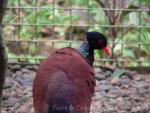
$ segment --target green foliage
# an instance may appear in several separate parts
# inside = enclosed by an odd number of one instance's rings
[[[118,77],[122,76],[125,72],[125,70],[123,69],[115,69],[113,73],[112,74],[113,77]]]
[[[135,58],[135,55],[133,50],[126,48],[123,50],[123,57],[130,58]]]
[[[122,56],[124,58],[132,60],[128,65],[135,66],[139,65],[133,60],[139,58],[137,52],[140,51],[141,57],[140,59],[145,61],[142,65],[147,65],[150,58],[150,51],[149,53],[150,48],[149,44],[150,40],[150,36],[149,29],[145,28],[139,29],[138,26],[143,26],[147,27],[150,26],[150,19],[149,21],[150,16],[149,12],[143,12],[145,11],[140,12],[132,11],[120,11],[98,10],[104,8],[112,8],[114,4],[116,9],[121,8],[128,9],[149,8],[150,4],[149,0],[136,0],[138,1],[130,0],[125,0],[122,7],[122,0],[74,0],[68,1],[64,0],[55,0],[55,8],[58,8],[53,11],[53,6],[52,2],[46,1],[38,1],[39,8],[31,9],[27,8],[28,7],[36,7],[35,1],[27,0],[22,0],[19,4],[18,0],[8,0],[8,7],[13,7],[21,5],[20,7],[26,7],[26,8],[21,8],[20,10],[16,9],[8,10],[3,23],[20,23],[24,26],[8,26],[3,30],[6,34],[7,38],[12,38],[17,37],[16,34],[19,34],[20,39],[27,40],[31,40],[39,38],[44,38],[41,34],[42,30],[52,28],[53,24],[57,26],[51,31],[48,32],[53,33],[59,36],[64,38],[66,33],[69,28],[65,26],[76,25],[80,25],[80,23],[83,25],[88,24],[93,25],[88,27],[88,31],[98,31],[103,33],[107,35],[111,42],[115,42],[124,43],[122,52],[122,45],[118,44],[114,45],[113,51],[114,53],[114,57],[118,58],[118,57]],[[29,62],[34,63],[33,59],[37,57],[32,56],[36,54],[36,46],[30,43],[28,48],[31,55],[24,55],[20,57],[26,57],[30,59]],[[65,47],[70,45],[64,41],[60,41],[59,43],[56,43],[56,48],[60,48]],[[99,25],[126,26],[126,28],[120,28],[99,27]],[[101,51],[96,51],[95,54],[97,59],[104,57],[103,52]],[[72,42],[72,47],[78,48],[80,44],[76,42]],[[9,50],[8,55],[10,57],[18,57]],[[81,10],[77,11],[73,8],[89,8],[88,10]],[[70,8],[71,3],[72,12],[62,8]],[[64,5],[59,5],[60,1],[64,3]],[[51,36],[50,34],[47,38],[56,38]],[[113,3],[113,1],[117,1],[117,4]],[[75,11],[78,13],[76,14],[72,13]],[[139,1],[141,2],[141,6],[139,5]],[[140,48],[138,43],[141,43]],[[100,4],[104,2],[104,5]],[[87,16],[88,13],[91,16]],[[89,23],[87,22],[89,18]],[[112,33],[115,32],[115,34]],[[20,19],[19,17],[20,14]]]
[[[136,26],[139,25],[139,20],[138,16],[136,12],[133,12],[129,13],[129,19],[132,23],[132,24]]]
[[[37,12],[37,17],[38,15],[37,19],[37,23],[40,24],[52,24],[54,16],[53,18],[53,12],[51,11],[48,10],[50,9],[39,9]],[[36,17],[36,16],[35,15],[35,17]]]
[[[18,4],[18,0],[8,0],[8,4],[7,2],[8,6],[17,6]]]
[[[71,46],[69,42],[65,41],[60,41],[55,43],[55,48],[61,48],[66,47],[70,47],[70,46],[74,48],[79,48],[80,44],[76,41],[72,41],[71,44]]]
[[[46,57],[39,55],[34,56],[32,55],[19,55],[19,56],[13,53],[9,52],[7,53],[9,60],[8,62],[14,62],[12,63],[16,62],[17,64],[19,58],[20,60],[20,62],[27,62],[31,64],[35,64],[40,63],[40,61]]]
[[[150,51],[149,53],[150,47],[150,43],[149,45],[150,39],[150,34],[148,29],[144,29],[140,32],[142,32],[142,36],[140,38],[142,39],[140,39],[142,43],[141,48],[141,53],[142,51],[144,55],[143,56],[147,55],[150,59]]]
[[[75,4],[81,6],[86,6],[87,3],[88,5],[88,0],[73,0],[72,4]]]

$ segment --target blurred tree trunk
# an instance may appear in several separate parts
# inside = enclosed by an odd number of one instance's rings
[[[4,14],[6,8],[7,0],[0,0],[0,113],[1,113],[1,107],[2,93],[3,86],[4,84],[5,76],[7,61],[7,57],[5,51],[5,46],[3,41],[2,28],[2,22]]]

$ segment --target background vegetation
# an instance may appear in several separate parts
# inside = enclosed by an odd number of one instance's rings
[[[36,59],[41,59],[54,49],[53,46],[56,48],[65,47],[70,45],[70,41],[72,41],[71,46],[77,48],[81,43],[76,41],[83,40],[85,32],[95,30],[103,33],[107,36],[112,47],[113,57],[111,58],[117,61],[113,63],[117,65],[130,66],[138,66],[140,63],[144,66],[150,66],[150,31],[150,9],[150,4],[149,0],[99,0],[20,0],[9,0],[7,14],[4,19],[5,31],[5,36],[7,41],[9,58],[13,58],[11,60],[13,62],[18,60],[14,59],[15,58],[20,58],[23,63],[27,57],[29,63],[37,63],[40,61]],[[96,59],[100,55],[96,52]],[[56,43],[52,43],[51,40],[55,40]],[[104,59],[105,55],[100,54]]]

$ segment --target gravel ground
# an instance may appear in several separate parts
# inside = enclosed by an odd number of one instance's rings
[[[124,75],[119,78],[115,77],[112,77],[112,72],[111,70],[103,69],[95,69],[96,75],[96,82],[95,95],[94,93],[91,109],[91,113],[150,113],[150,74],[141,75],[133,71],[127,71]],[[6,81],[3,94],[3,104],[2,113],[34,113],[33,109],[32,92],[32,87],[33,79],[34,79],[37,68],[35,65],[31,66],[9,65],[9,70],[8,68],[7,74]]]

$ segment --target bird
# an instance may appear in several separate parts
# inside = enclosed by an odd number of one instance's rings
[[[39,66],[33,83],[33,101],[34,109],[35,113],[88,113],[90,112],[90,108],[92,97],[96,83],[95,82],[95,76],[93,67],[94,59],[94,51],[95,49],[99,49],[99,50],[103,49],[107,55],[111,56],[111,52],[109,47],[107,45],[107,40],[105,36],[103,34],[96,31],[92,31],[90,32],[86,32],[85,35],[83,42],[79,48],[80,49],[76,49],[69,47],[67,47],[59,49],[52,53],[44,60],[42,62]]]

